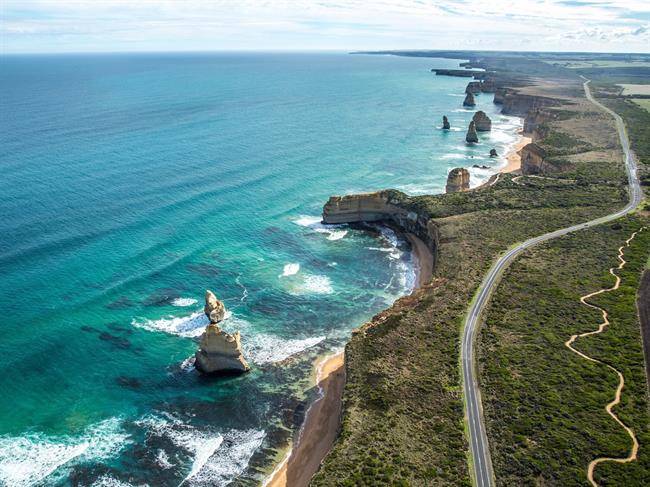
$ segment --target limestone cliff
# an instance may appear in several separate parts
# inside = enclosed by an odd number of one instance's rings
[[[482,81],[482,82],[480,86],[481,90],[481,92],[486,93],[494,93],[496,89],[496,84],[493,78],[487,78]]]
[[[466,134],[466,142],[471,143],[478,143],[479,139],[477,134],[475,122],[472,120],[469,125],[468,130]]]
[[[522,174],[526,175],[545,174],[543,173],[554,172],[556,170],[554,166],[545,162],[546,152],[541,147],[534,143],[529,143],[521,149],[521,162]]]
[[[392,190],[385,190],[380,192],[339,196],[332,196],[323,207],[323,224],[357,223],[364,222],[384,222],[396,226],[402,231],[414,234],[425,243],[434,256],[434,266],[438,242],[438,229],[428,215],[410,209],[407,204],[408,196],[398,191]]]
[[[491,120],[484,111],[479,111],[475,113],[472,120],[475,124],[476,131],[491,131]]]
[[[559,104],[558,100],[540,96],[523,94],[514,89],[508,88],[498,88],[495,93],[494,99],[494,103],[503,104],[502,113],[524,117],[532,110]]]
[[[463,102],[463,106],[468,107],[472,107],[476,105],[475,99],[473,94],[471,93],[467,93],[465,98]]]
[[[218,323],[222,321],[225,315],[225,306],[210,290],[206,291],[204,312],[210,321],[200,339],[200,346],[195,355],[195,366],[200,372],[208,374],[219,374],[240,373],[247,372],[250,368],[243,356],[241,347],[239,330],[232,335],[220,329]]]
[[[446,192],[449,193],[464,191],[468,190],[470,186],[470,174],[468,170],[464,168],[453,168],[448,175],[446,187]]]

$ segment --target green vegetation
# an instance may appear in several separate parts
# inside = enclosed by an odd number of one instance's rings
[[[639,106],[648,112],[650,112],[650,99],[647,99],[633,98],[632,101]]]
[[[560,171],[550,179],[503,176],[493,185],[469,192],[413,197],[394,191],[390,199],[434,222],[439,232],[437,263],[431,283],[377,316],[354,335],[346,349],[348,378],[344,394],[344,415],[340,437],[311,484],[317,486],[348,485],[471,485],[459,362],[460,333],[469,304],[489,267],[505,249],[530,237],[606,214],[622,207],[627,200],[627,181],[613,121],[584,99],[574,70],[546,65],[550,55],[505,53],[490,58],[485,67],[514,76],[511,86],[531,85],[517,73],[555,78],[525,89],[541,96],[562,96],[567,102],[554,109],[559,116],[547,122],[542,142],[550,163]],[[615,259],[619,238],[640,225],[641,216],[572,236],[527,253],[525,260],[506,274],[481,336],[481,377],[490,439],[498,482],[503,485],[584,485],[586,464],[594,455],[625,452],[629,442],[602,409],[615,389],[615,378],[569,351],[563,344],[573,331],[590,329],[595,313],[577,301],[578,294],[610,283],[607,270]],[[645,449],[650,442],[646,396],[638,393],[645,383],[630,299],[650,241],[650,231],[634,244],[621,293],[601,298],[621,327],[589,343],[579,343],[584,350],[617,363],[631,381],[620,408],[623,419],[637,426],[643,459],[633,466],[601,465],[597,473],[600,480],[625,479],[621,485],[642,485],[650,469]],[[643,148],[640,132],[634,134],[633,143]],[[550,60],[567,60],[560,54]]]
[[[619,84],[623,88],[622,95],[650,95],[650,84]]]
[[[484,408],[497,483],[503,485],[587,485],[586,469],[590,461],[599,456],[626,457],[631,447],[631,440],[625,432],[603,409],[612,399],[618,383],[616,375],[604,366],[587,361],[569,350],[564,343],[571,335],[596,329],[601,320],[600,312],[580,304],[580,296],[604,287],[611,287],[615,280],[607,271],[618,264],[617,250],[632,233],[650,222],[634,217],[564,237],[528,251],[509,268],[492,300],[480,338],[480,373]],[[650,444],[650,418],[647,399],[642,347],[635,305],[635,294],[650,248],[650,231],[641,232],[625,252],[626,265],[620,273],[622,280],[619,290],[594,297],[590,301],[606,309],[610,316],[611,326],[601,334],[579,339],[576,348],[617,368],[624,374],[626,383],[621,404],[614,410],[624,422],[633,428],[641,445],[638,461],[623,465],[609,462],[598,466],[594,474],[600,485],[648,485],[650,481],[650,453],[645,446]]]
[[[650,112],[643,109],[633,102],[627,99],[617,98],[602,98],[600,101],[619,114],[624,119],[632,147],[641,163],[650,165]]]

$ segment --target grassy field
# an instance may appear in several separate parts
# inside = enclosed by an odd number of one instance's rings
[[[634,103],[648,112],[650,112],[650,99],[632,99],[633,103]]]
[[[618,381],[614,373],[602,365],[589,362],[570,351],[563,343],[573,334],[596,329],[600,319],[600,313],[579,303],[580,295],[613,285],[614,279],[608,272],[609,268],[618,264],[617,249],[634,231],[650,223],[649,218],[634,217],[562,238],[529,251],[509,268],[491,302],[480,337],[480,377],[484,408],[494,467],[498,485],[588,485],[586,474],[588,462],[599,456],[625,457],[631,447],[631,440],[622,428],[605,412],[604,407],[613,397]],[[635,295],[641,273],[650,252],[650,230],[640,233],[624,255],[628,262],[620,274],[623,280],[619,290],[598,296],[591,301],[608,310],[612,324],[604,333],[577,340],[576,348],[613,366],[623,372],[626,382],[621,404],[615,410],[624,422],[633,428],[641,444],[638,461],[628,464],[604,463],[596,468],[595,477],[600,485],[650,485],[650,419],[641,340],[635,305]]]
[[[650,84],[618,84],[623,88],[622,95],[650,95]]]

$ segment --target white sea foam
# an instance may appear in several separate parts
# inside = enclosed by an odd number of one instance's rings
[[[311,216],[305,215],[301,215],[300,217],[292,221],[296,224],[300,226],[309,227],[316,224],[320,224],[322,220],[320,217]]]
[[[254,430],[248,430],[244,431],[234,430],[219,432],[209,430],[203,431],[184,423],[179,419],[171,415],[167,414],[163,416],[148,416],[137,422],[138,425],[148,430],[149,434],[169,439],[174,445],[188,453],[193,458],[187,474],[181,485],[226,485],[242,473],[248,464],[254,452],[260,447],[265,436],[264,431]],[[170,458],[177,458],[165,454],[170,466],[176,466],[180,468],[188,468],[183,465],[175,465]]]
[[[94,481],[91,487],[134,487],[132,484],[116,479],[115,478],[105,474],[100,477]],[[147,487],[145,483],[137,487]]]
[[[314,346],[323,341],[326,338],[323,336],[300,339],[286,339],[271,335],[260,334],[243,341],[242,346],[244,350],[245,356],[249,357],[254,363],[261,364],[279,362],[293,355],[297,354]]]
[[[339,240],[343,238],[348,234],[348,230],[340,230],[338,231],[331,231],[328,236],[327,239],[331,241]]]
[[[310,216],[306,215],[302,215],[293,221],[297,225],[310,229],[317,233],[321,233],[327,235],[327,239],[331,241],[339,240],[343,238],[348,234],[348,230],[340,230],[346,227],[346,225],[338,224],[330,225],[332,224],[325,225],[321,223],[322,219],[321,217]]]
[[[101,422],[89,428],[80,437],[52,437],[42,434],[31,434],[19,437],[9,436],[0,436],[0,485],[20,487],[31,485],[41,482],[56,472],[75,462],[91,460],[95,461],[109,458],[118,453],[129,441],[129,436],[121,430],[120,422],[116,417]]]
[[[195,299],[191,298],[177,298],[173,300],[172,300],[171,304],[174,306],[181,307],[186,307],[191,306],[199,302]]]
[[[284,264],[283,272],[280,276],[280,277],[284,277],[294,275],[298,273],[300,269],[300,264],[298,263],[290,263],[285,265]]]
[[[334,292],[330,278],[324,275],[318,275],[306,274],[299,280],[290,285],[289,292],[294,295],[319,294],[331,294]]]
[[[168,454],[163,450],[161,450],[163,449],[159,450],[157,455],[156,458],[157,463],[161,468],[165,469],[169,469],[173,467],[173,465],[170,461]]]
[[[197,311],[186,317],[178,317],[170,316],[154,320],[146,319],[139,321],[136,319],[132,319],[132,325],[149,331],[158,331],[185,337],[199,337],[209,322],[203,311]]]

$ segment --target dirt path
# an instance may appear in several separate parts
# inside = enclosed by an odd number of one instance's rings
[[[588,303],[587,300],[592,297],[603,293],[613,291],[619,288],[621,278],[614,272],[623,268],[626,263],[623,257],[625,248],[629,247],[630,243],[640,231],[646,228],[642,228],[634,233],[628,238],[623,246],[619,247],[618,252],[619,265],[609,269],[610,274],[615,277],[615,284],[610,288],[605,288],[585,295],[580,298],[581,303],[593,309],[599,310],[602,314],[603,320],[599,325],[597,330],[571,336],[571,337],[565,344],[570,350],[587,360],[596,363],[604,365],[617,374],[619,382],[614,399],[606,405],[605,409],[610,416],[625,430],[632,440],[632,448],[628,456],[623,458],[603,457],[598,458],[592,461],[588,466],[587,476],[590,483],[596,487],[598,486],[593,477],[596,466],[601,463],[610,461],[620,463],[628,463],[636,460],[639,446],[638,441],[632,429],[624,424],[613,411],[614,406],[620,403],[621,394],[625,384],[624,377],[622,373],[612,366],[595,358],[590,357],[573,347],[573,343],[579,338],[601,333],[610,324],[607,311],[593,304]]]

